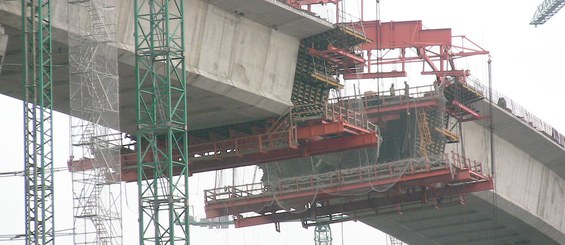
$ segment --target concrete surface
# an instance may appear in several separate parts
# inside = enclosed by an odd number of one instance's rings
[[[419,205],[408,207],[402,215],[394,212],[360,219],[365,223],[390,234],[410,244],[565,244],[565,179],[563,173],[565,162],[565,149],[521,119],[494,105],[493,110],[495,134],[494,141],[495,191],[487,191],[468,195],[465,206],[457,202],[443,205],[438,210],[430,205]],[[483,169],[490,173],[490,136],[488,128],[488,120],[465,123],[463,127],[463,142],[465,154],[471,159],[483,162]],[[483,114],[488,113],[488,104],[482,100],[477,106]],[[461,144],[449,144],[448,149],[462,153]]]
[[[186,15],[185,19],[187,56],[186,70],[190,72],[188,79],[189,111],[189,128],[196,129],[273,117],[283,113],[291,104],[290,100],[300,38],[311,36],[332,28],[331,24],[272,0],[237,1],[223,1],[185,0]],[[127,132],[135,132],[135,115],[134,36],[133,1],[118,1],[118,49],[120,80],[121,128]],[[21,87],[21,65],[22,56],[20,14],[20,1],[0,1],[0,24],[6,25],[6,31],[10,36],[3,74],[0,78],[0,93],[21,99],[23,93]],[[55,110],[68,113],[68,72],[66,12],[65,1],[53,1],[53,5],[54,97]]]

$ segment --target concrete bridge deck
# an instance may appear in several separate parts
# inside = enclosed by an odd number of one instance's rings
[[[186,10],[185,31],[188,36],[186,46],[186,70],[188,71],[189,123],[191,129],[197,129],[273,117],[285,112],[291,104],[291,94],[300,39],[332,29],[332,24],[277,1],[261,0],[186,0],[185,6]],[[135,91],[134,22],[133,1],[116,1],[118,14],[117,39],[120,82],[120,109],[121,129],[126,132],[135,132]],[[5,26],[9,39],[4,68],[0,78],[0,93],[20,99],[23,95],[21,83],[22,73],[21,10],[19,1],[0,1],[0,25]],[[69,113],[69,88],[66,1],[52,1],[53,14],[54,104],[56,110],[65,113]]]

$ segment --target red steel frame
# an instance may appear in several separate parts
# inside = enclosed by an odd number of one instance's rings
[[[472,109],[460,102],[456,100],[453,100],[452,102],[452,106],[453,105],[464,111],[464,112],[469,114],[474,119],[481,119],[482,117],[482,116]]]
[[[368,123],[359,113],[347,110],[341,107],[327,104],[323,107],[326,117],[305,121],[299,126],[292,126],[287,130],[269,133],[258,129],[256,135],[247,135],[230,129],[230,134],[237,137],[225,139],[214,133],[210,134],[211,141],[189,136],[193,140],[189,146],[190,157],[189,161],[191,173],[195,173],[209,171],[253,165],[314,155],[330,153],[377,145],[380,141],[375,129],[368,128],[361,126]],[[122,180],[129,182],[137,180],[137,153],[121,153],[122,169]],[[75,160],[71,158],[68,163],[69,170],[76,171],[90,169],[98,164],[95,159],[83,159]],[[151,159],[152,155],[148,154],[144,157]],[[174,156],[180,156],[180,154],[173,152]],[[146,173],[150,179],[152,173]],[[181,171],[174,169],[175,173]]]
[[[374,42],[362,44],[361,49],[365,52],[367,69],[363,73],[355,74],[345,74],[344,79],[365,79],[399,77],[405,77],[407,74],[405,68],[406,63],[423,62],[422,74],[427,75],[436,75],[441,82],[445,76],[449,76],[464,77],[468,75],[468,71],[457,69],[454,60],[469,56],[489,54],[489,52],[485,50],[464,36],[452,36],[451,29],[423,29],[422,21],[383,22],[377,21],[362,21],[362,25],[356,25],[363,26],[363,30],[367,38]],[[375,66],[394,65],[401,64],[401,70],[374,71]]]
[[[308,52],[310,55],[319,57],[326,60],[331,64],[343,70],[344,73],[356,72],[357,67],[362,67],[366,63],[365,59],[361,57],[342,49],[335,47],[330,44],[326,50],[319,51],[313,48],[308,48]]]

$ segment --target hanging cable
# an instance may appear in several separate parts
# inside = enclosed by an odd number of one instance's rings
[[[490,134],[491,164],[491,174],[493,177],[495,173],[494,162],[494,137],[493,116],[493,108],[492,103],[493,105],[492,90],[492,82],[491,63],[491,59],[489,54],[488,63],[488,73],[489,93],[489,126]]]
[[[495,163],[494,156],[495,158],[494,145],[494,140],[493,111],[492,88],[492,63],[490,54],[488,60],[488,80],[489,86],[488,84],[489,90],[489,123],[490,145],[491,175],[493,179],[495,175]],[[494,186],[492,191],[493,213],[493,242],[496,243],[496,234],[497,212],[497,204],[496,187],[496,183],[497,182],[493,181]]]

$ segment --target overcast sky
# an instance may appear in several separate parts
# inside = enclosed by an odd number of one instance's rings
[[[545,24],[536,28],[528,24],[540,0],[517,1],[503,0],[494,1],[484,0],[464,1],[442,0],[381,0],[381,19],[385,21],[422,20],[425,27],[432,29],[439,28],[452,28],[452,33],[465,35],[491,52],[493,63],[493,87],[525,107],[530,111],[562,132],[565,132],[565,114],[560,107],[563,103],[563,64],[562,57],[565,57],[565,36],[562,31],[565,21],[565,13],[559,13]],[[191,228],[193,244],[233,244],[237,245],[264,244],[282,245],[291,244],[313,244],[313,229],[302,229],[299,223],[281,224],[281,233],[275,232],[273,225],[269,225],[235,230],[210,230],[203,228]],[[4,138],[0,143],[0,151],[3,157],[0,172],[23,170],[23,161],[22,102],[0,96],[0,102],[3,118],[0,133]],[[0,178],[0,208],[0,235],[24,233],[24,215],[23,178],[19,177]],[[385,235],[361,223],[348,222],[344,224],[332,225],[334,244],[341,244],[343,235],[346,244],[386,244]],[[56,175],[56,216],[57,230],[72,228],[72,205],[69,173],[59,171]],[[124,201],[124,244],[134,244],[138,236],[136,195],[137,191],[136,185],[127,184],[123,190],[128,194]],[[68,116],[58,115],[55,118],[55,167],[65,167],[69,154],[68,145]],[[203,199],[202,192],[213,180],[214,174],[198,175],[191,178],[191,204],[195,206],[196,216],[203,217]],[[477,60],[458,63],[462,68],[470,69],[473,74],[486,83],[487,73],[486,56]],[[58,238],[58,244],[71,244],[71,237]],[[409,77],[411,81],[432,81],[430,77]],[[374,89],[375,84],[364,84],[363,89]],[[23,240],[18,242],[0,242],[0,244],[23,244]],[[387,86],[390,82],[401,83],[404,79],[386,81]]]

